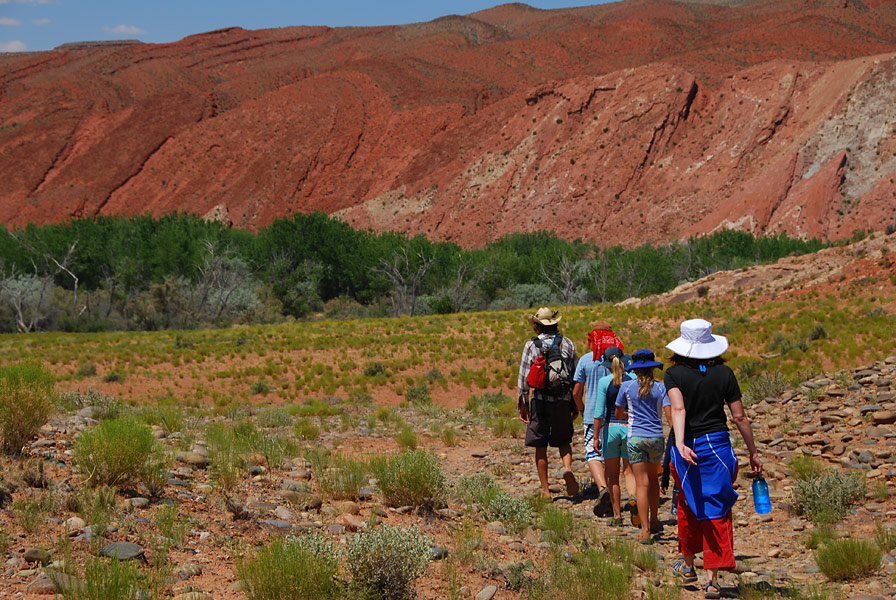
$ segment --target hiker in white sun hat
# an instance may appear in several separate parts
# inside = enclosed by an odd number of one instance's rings
[[[665,346],[677,355],[685,358],[704,359],[711,359],[722,355],[727,349],[729,344],[726,337],[712,334],[712,324],[706,320],[697,318],[684,321],[680,327],[681,336]]]
[[[749,452],[749,460],[752,473],[758,476],[762,469],[749,421],[743,407],[740,388],[733,372],[726,364],[722,355],[728,347],[728,341],[724,336],[712,334],[712,324],[704,319],[690,319],[681,324],[681,335],[665,347],[674,353],[664,379],[671,407],[675,444],[670,453],[671,471],[679,490],[677,511],[679,550],[684,558],[672,567],[689,582],[698,580],[694,565],[694,555],[703,552],[703,566],[709,575],[704,587],[705,598],[716,599],[722,594],[717,572],[734,568],[732,507],[739,496],[732,485],[737,476],[738,462],[731,445],[725,409],[726,404]]]

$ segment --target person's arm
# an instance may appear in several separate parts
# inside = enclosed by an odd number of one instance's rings
[[[524,423],[528,423],[530,418],[528,402],[530,389],[526,381],[527,375],[532,363],[533,358],[531,354],[531,350],[534,346],[530,339],[526,344],[523,350],[518,377],[518,405],[519,417]]]
[[[692,449],[685,446],[684,440],[684,436],[686,413],[684,405],[683,396],[679,388],[671,388],[667,387],[667,392],[669,397],[671,409],[671,420],[673,429],[675,433],[675,444],[679,453],[684,460],[689,463],[695,465],[697,456]]]
[[[593,433],[594,431],[593,440],[593,447],[595,452],[599,454],[601,453],[601,437],[600,433],[602,428],[603,422],[603,418],[595,418],[594,420]]]
[[[583,398],[585,383],[580,381],[576,381],[574,385],[572,394],[575,405],[579,413],[584,413],[584,407]]]
[[[762,466],[758,456],[758,452],[755,445],[750,422],[746,414],[741,399],[729,403],[729,408],[735,424],[749,451],[749,458],[752,474],[757,475],[762,472]]]

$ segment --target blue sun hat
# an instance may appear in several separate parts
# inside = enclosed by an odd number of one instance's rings
[[[632,353],[632,362],[626,369],[626,371],[630,371],[641,368],[651,368],[656,367],[661,369],[663,368],[663,364],[655,360],[655,354],[651,351],[646,349],[642,349]]]

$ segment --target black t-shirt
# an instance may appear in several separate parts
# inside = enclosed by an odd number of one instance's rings
[[[724,408],[725,404],[742,399],[741,392],[733,371],[725,365],[708,366],[706,373],[702,374],[699,369],[676,364],[667,370],[664,377],[664,382],[667,390],[678,388],[683,395],[686,414],[684,438],[690,439],[710,433],[727,431],[727,418]]]

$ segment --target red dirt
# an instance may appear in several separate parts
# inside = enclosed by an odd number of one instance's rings
[[[771,0],[730,7],[649,0],[635,0],[597,6],[545,11],[518,4],[401,27],[354,28],[292,27],[254,32],[236,28],[196,35],[172,44],[69,46],[48,52],[0,57],[0,221],[13,225],[55,222],[77,217],[182,211],[213,215],[252,230],[300,210],[334,212],[356,227],[399,231],[476,246],[512,231],[550,229],[567,238],[585,238],[601,244],[659,242],[725,227],[837,239],[850,236],[855,228],[882,228],[896,221],[896,142],[891,98],[896,88],[896,4]],[[617,223],[642,222],[637,236]]]

